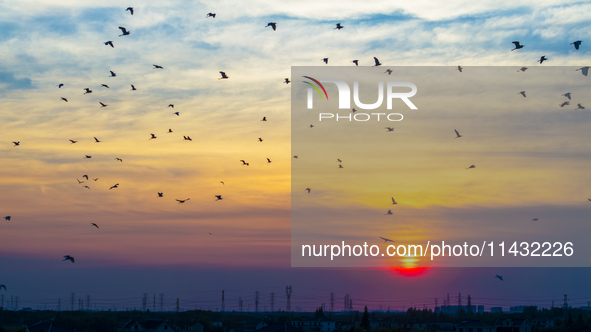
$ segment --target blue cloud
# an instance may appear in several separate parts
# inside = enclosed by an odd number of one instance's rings
[[[27,78],[23,78],[19,79],[16,78],[13,73],[5,71],[0,71],[0,84],[5,85],[5,89],[33,89],[34,87],[32,84],[31,79]]]

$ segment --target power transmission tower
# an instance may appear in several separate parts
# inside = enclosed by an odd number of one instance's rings
[[[156,310],[156,296],[154,293],[153,302],[153,312],[157,311]]]
[[[176,305],[176,309],[175,307],[176,312],[179,312],[180,310],[180,306],[179,299],[177,296]]]
[[[469,294],[468,296],[468,306],[467,311],[468,313],[472,313],[471,306],[471,298]]]
[[[435,298],[435,308],[437,308],[438,304],[438,298]]]
[[[144,296],[142,300],[142,309],[143,311],[147,311],[147,293],[144,293]]]
[[[243,310],[243,302],[241,298],[239,298],[239,304],[238,302],[239,306],[239,311],[242,312]]]
[[[344,298],[344,306],[343,310],[346,311],[348,311],[349,303],[349,294],[346,294]]]
[[[87,300],[86,305],[87,311],[90,311],[90,295],[87,295]]]
[[[334,293],[331,293],[330,296],[330,312],[333,313],[334,311]]]
[[[272,291],[271,296],[271,312],[274,312],[274,294]]]
[[[291,299],[292,289],[291,284],[290,286],[286,286],[287,304],[287,308],[286,306],[287,312],[291,312]]]
[[[349,311],[353,311],[353,304],[352,299],[349,299]]]
[[[461,293],[459,293],[458,298],[458,312],[461,308],[462,303],[461,300]]]
[[[256,291],[255,294],[255,312],[258,312],[259,300],[259,291]]]
[[[225,293],[223,289],[222,292],[222,300],[221,311],[224,312],[225,310]]]
[[[449,293],[447,293],[447,297],[446,306],[450,306],[450,302]]]

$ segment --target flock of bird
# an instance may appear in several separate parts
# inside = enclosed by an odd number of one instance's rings
[[[121,33],[119,37],[131,36],[131,31],[125,27],[119,26]],[[570,105],[571,93],[568,92],[562,95],[570,101],[565,101],[558,106],[562,107]],[[523,45],[518,41],[513,41],[514,47],[511,51],[523,49],[525,45]],[[271,27],[273,31],[277,31],[277,22],[269,22],[265,27]],[[581,47],[582,41],[578,40],[571,43],[577,51]],[[220,76],[219,80],[229,79],[229,76],[224,71],[220,71]],[[63,261],[75,262],[74,256],[69,255],[65,255]],[[590,67],[583,67],[576,70],[581,70],[583,75],[587,76]],[[111,40],[104,42],[105,45],[115,49],[115,43]],[[185,199],[176,199],[179,205],[190,201],[190,197]],[[537,62],[541,64],[549,60],[544,54]],[[374,56],[374,68],[383,64]],[[90,88],[83,88],[84,95],[94,93]],[[153,64],[153,70],[163,70],[164,66]],[[340,30],[345,27],[338,22],[333,30]],[[206,18],[216,18],[216,13],[206,13]],[[109,70],[110,74],[108,77],[113,78],[118,77],[114,71]],[[129,7],[125,9],[132,15],[134,15],[134,7]],[[153,140],[158,138],[155,133],[150,133],[149,140]],[[109,187],[110,190],[119,188],[119,182]],[[337,159],[338,163],[338,168],[343,168],[342,159]],[[223,200],[222,195],[214,195],[216,201]],[[454,130],[456,138],[464,137],[455,129]],[[192,141],[189,135],[184,135],[182,140]],[[239,160],[243,166],[248,166],[251,164],[243,160]],[[110,106],[102,102],[99,102],[101,109]],[[13,146],[18,147],[22,143],[19,141],[13,141]],[[385,127],[387,132],[394,132],[394,127]],[[357,59],[351,61],[355,66],[359,66],[359,60]],[[396,242],[387,238],[379,237],[385,242]],[[327,65],[329,61],[329,57],[320,59]],[[287,84],[291,83],[290,78],[285,78],[283,83]],[[69,139],[70,144],[76,144],[79,140]],[[165,194],[162,192],[157,192],[157,197],[162,198]],[[458,65],[456,70],[462,73],[464,68]],[[388,68],[384,73],[391,75],[393,70]],[[526,90],[518,92],[525,98],[526,97]],[[121,158],[115,156],[114,161],[124,162]],[[524,72],[529,68],[525,67],[521,67],[518,71]],[[57,89],[61,89],[66,85],[60,82]],[[93,137],[95,143],[102,143],[97,137]],[[101,84],[102,88],[109,89],[108,84]],[[475,169],[476,165],[471,165],[465,169]],[[89,176],[85,174],[81,177],[89,181]],[[131,84],[131,91],[137,91],[135,86]],[[100,229],[96,223],[91,223],[91,226]],[[60,97],[62,101],[69,102],[66,97]],[[577,109],[585,109],[579,102]],[[5,220],[10,221],[12,216],[5,216]],[[398,204],[392,196],[392,205]],[[6,290],[6,285],[0,285],[0,289]],[[92,155],[85,155],[84,158],[88,159],[92,158]],[[386,215],[394,214],[390,208]],[[311,194],[311,187],[304,190]],[[86,182],[76,179],[80,185]],[[502,281],[502,276],[496,275],[495,277]],[[173,115],[180,116],[180,112],[176,111]],[[169,104],[168,107],[174,109],[174,104]],[[267,121],[267,117],[263,117],[262,121]],[[173,133],[172,129],[168,129],[168,133]],[[263,139],[259,137],[258,141],[262,143]],[[299,155],[294,155],[293,158],[298,159]],[[271,163],[271,159],[267,158],[267,163]],[[100,178],[91,178],[96,182]],[[221,185],[225,185],[224,181],[220,181]],[[90,189],[86,184],[83,188]],[[533,222],[539,219],[534,217]],[[357,112],[353,107],[352,112]],[[310,128],[315,127],[310,124]],[[591,203],[591,198],[587,200]]]

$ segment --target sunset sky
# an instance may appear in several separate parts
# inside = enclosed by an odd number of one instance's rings
[[[13,219],[0,221],[0,282],[10,289],[4,294],[20,296],[22,306],[55,305],[56,299],[74,292],[105,299],[127,298],[115,303],[140,306],[143,292],[204,299],[189,305],[214,308],[221,289],[236,290],[229,297],[252,296],[257,289],[283,295],[287,283],[299,290],[301,305],[311,310],[332,291],[340,299],[349,292],[359,305],[387,306],[386,297],[399,297],[398,306],[428,303],[448,292],[478,295],[487,306],[515,303],[522,299],[546,305],[569,292],[582,305],[591,299],[591,268],[561,269],[429,269],[411,277],[391,269],[299,269],[290,267],[292,135],[290,95],[293,84],[302,84],[292,73],[292,66],[325,66],[321,58],[330,57],[329,66],[354,66],[350,61],[359,58],[361,67],[372,65],[374,56],[387,66],[451,66],[464,66],[492,66],[502,66],[528,84],[536,84],[536,62],[543,54],[549,59],[543,66],[567,66],[574,74],[556,79],[556,95],[510,96],[517,102],[532,102],[517,115],[508,108],[487,117],[480,109],[466,108],[436,116],[432,107],[425,107],[396,125],[395,140],[405,146],[396,165],[407,173],[354,198],[347,186],[340,204],[351,205],[351,219],[359,213],[385,213],[390,196],[401,197],[399,206],[407,218],[426,221],[440,215],[449,220],[472,220],[473,214],[488,211],[486,219],[508,216],[538,217],[549,229],[560,228],[556,223],[566,214],[577,226],[589,221],[589,115],[591,100],[580,92],[568,111],[558,108],[563,90],[588,91],[589,79],[573,69],[589,65],[591,3],[571,1],[484,1],[468,5],[463,1],[438,2],[425,0],[404,4],[388,1],[228,1],[206,2],[164,1],[118,2],[24,0],[0,3],[0,213]],[[465,167],[477,163],[476,175],[486,171],[487,182],[464,178]],[[389,232],[387,227],[376,227],[359,234],[351,227],[344,234],[376,236]],[[415,181],[424,175],[439,179],[435,186]],[[494,274],[512,275],[504,284],[495,283]],[[462,126],[462,141],[452,139],[455,126]],[[65,254],[75,256],[76,264],[60,261]],[[514,39],[526,47],[511,53]],[[121,25],[132,32],[119,38]],[[569,44],[583,39],[580,51]],[[218,80],[220,71],[227,72],[229,80]],[[304,188],[294,188],[294,195],[305,195]],[[277,21],[277,32],[264,26]],[[326,166],[337,167],[332,154]],[[531,67],[526,73],[515,72],[521,66]],[[574,111],[577,101],[588,109]],[[282,83],[287,76],[294,81],[289,86]],[[182,205],[174,199],[191,198]],[[346,167],[367,167],[361,162]],[[549,101],[554,109],[541,109]],[[134,16],[124,10],[134,6]],[[338,22],[346,28],[332,30]],[[215,11],[216,19],[204,16]],[[84,96],[84,87],[94,91]],[[113,40],[114,48],[103,44]]]

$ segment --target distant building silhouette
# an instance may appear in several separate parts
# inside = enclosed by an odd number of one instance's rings
[[[119,332],[135,331],[154,332],[167,332],[175,330],[174,327],[169,324],[164,320],[154,319],[147,320],[139,321],[131,320],[121,327],[116,330]]]
[[[500,319],[495,322],[496,332],[531,332],[531,325],[527,319],[519,319],[510,318],[506,319]]]

